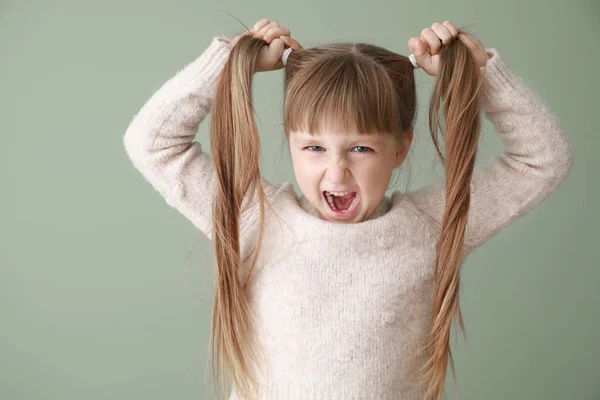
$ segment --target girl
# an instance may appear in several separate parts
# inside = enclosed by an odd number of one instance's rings
[[[223,390],[227,393],[226,377],[231,381],[230,399],[442,399],[448,360],[454,368],[449,342],[452,317],[465,332],[459,308],[459,267],[471,252],[550,195],[567,176],[573,163],[572,151],[556,117],[504,62],[496,49],[480,46],[449,22],[435,23],[407,42],[414,59],[372,45],[361,43],[338,43],[305,49],[278,23],[262,19],[250,31],[231,40],[216,36],[204,53],[164,84],[139,111],[124,134],[125,148],[136,169],[178,210],[213,241],[216,261],[215,292],[210,347],[215,376],[215,358],[223,378]],[[296,194],[291,183],[273,185],[262,179],[259,169],[260,142],[253,114],[251,89],[253,73],[284,68],[284,127],[301,196]],[[393,170],[402,164],[411,144],[417,104],[414,71],[418,66],[436,79],[429,110],[429,129],[446,172],[446,180],[414,191],[384,195]],[[474,170],[482,110],[505,145],[505,154]],[[199,125],[212,108],[210,156],[194,139]],[[438,144],[439,112],[444,112],[444,156]]]

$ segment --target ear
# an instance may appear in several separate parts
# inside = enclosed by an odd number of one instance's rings
[[[398,145],[396,151],[396,155],[395,159],[394,168],[398,168],[404,161],[411,146],[412,141],[413,137],[413,129],[411,128],[405,132],[401,141]]]

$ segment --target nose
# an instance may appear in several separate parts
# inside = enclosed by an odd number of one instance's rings
[[[349,172],[347,160],[343,157],[339,157],[334,159],[333,159],[331,163],[327,166],[327,170],[326,174],[328,181],[334,184],[342,184],[346,182],[349,177],[350,172]]]

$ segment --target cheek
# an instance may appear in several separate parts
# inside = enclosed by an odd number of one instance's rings
[[[295,155],[292,158],[293,169],[295,177],[298,184],[303,193],[309,198],[309,192],[317,190],[319,182],[319,178],[314,163],[312,163],[304,157]]]
[[[362,185],[369,188],[370,190],[374,190],[378,187],[382,186],[387,187],[391,174],[392,170],[383,160],[373,160],[373,162],[363,164],[360,169],[357,170],[358,177]]]

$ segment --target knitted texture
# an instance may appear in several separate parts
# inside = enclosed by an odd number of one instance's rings
[[[409,192],[396,192],[384,199],[369,220],[355,224],[339,224],[320,219],[306,199],[295,192],[291,183],[272,185],[265,182],[264,187],[274,209],[266,208],[264,245],[246,292],[258,323],[258,335],[266,352],[259,399],[313,400],[332,399],[423,399],[425,390],[417,388],[418,371],[427,358],[417,350],[424,346],[431,321],[431,305],[433,293],[435,249],[440,230],[445,194],[443,181]],[[490,160],[486,166],[475,168],[471,186],[471,202],[465,241],[465,256],[548,197],[567,176],[573,164],[572,151],[558,120],[525,83],[511,72],[495,48],[491,49],[481,94],[483,111],[504,144],[503,154]],[[228,39],[217,35],[199,57],[176,74],[154,93],[132,120],[124,136],[125,149],[134,165],[167,202],[211,239],[211,216],[215,179],[211,158],[194,139],[200,124],[210,111],[219,75],[229,55]],[[242,257],[254,248],[258,230],[257,207],[252,207],[242,216],[241,241]]]

